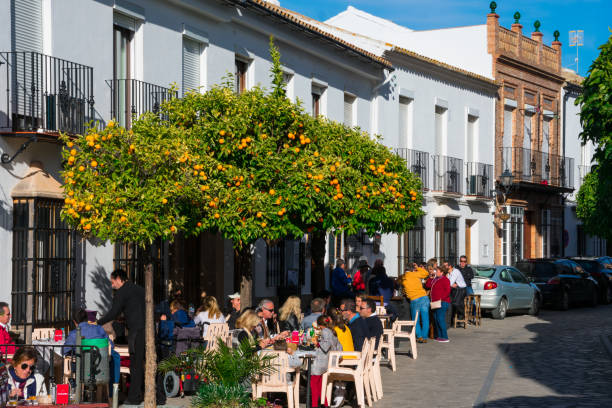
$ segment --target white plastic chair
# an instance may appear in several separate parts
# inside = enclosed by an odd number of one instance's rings
[[[372,363],[370,374],[370,383],[372,391],[372,395],[375,402],[383,397],[382,377],[381,376],[380,366],[382,355],[383,341],[382,336],[379,342],[378,348],[374,348],[375,346],[375,340],[371,342],[373,348],[373,352]]]
[[[379,306],[376,306],[376,314],[379,315],[386,315],[387,313],[385,306],[381,305],[377,305]]]
[[[386,348],[387,352],[387,358],[391,366],[392,371],[395,372],[396,370],[395,345],[394,346],[395,341],[394,330],[392,329],[384,329],[383,334],[380,340],[380,347],[381,351]]]
[[[252,384],[253,396],[258,398],[262,397],[263,393],[272,392],[283,393],[287,393],[288,408],[299,408],[299,368],[293,368],[289,366],[288,354],[286,352],[272,351],[265,350],[260,352],[262,356],[276,356],[271,362],[272,369],[270,373],[266,375],[262,375],[258,380]],[[288,374],[295,373],[294,379],[290,381]]]
[[[362,348],[362,352],[336,351],[329,352],[328,357],[328,367],[322,378],[321,403],[324,404],[326,399],[331,402],[333,385],[334,381],[350,381],[354,382],[357,396],[357,401],[360,408],[365,406],[364,390],[367,397],[368,406],[372,405],[371,395],[368,375],[371,364],[371,350],[373,350],[371,344],[375,340],[365,339]],[[352,366],[342,365],[340,363],[344,357],[353,357],[354,359],[343,361],[352,363]]]
[[[419,313],[418,310],[415,317],[415,320],[403,320],[405,321],[396,320],[393,325],[394,338],[409,338],[411,345],[411,352],[413,359],[417,359],[416,327],[416,321],[418,321]],[[405,328],[411,329],[413,330],[406,331],[402,330]]]
[[[208,327],[205,335],[203,338],[206,342],[206,350],[216,350],[218,346],[218,338],[221,338],[226,345],[227,343],[227,339],[229,336],[229,328],[227,323],[211,323]]]

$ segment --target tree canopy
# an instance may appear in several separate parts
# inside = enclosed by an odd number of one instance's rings
[[[612,36],[599,48],[600,54],[591,66],[583,84],[583,91],[576,101],[581,107],[581,122],[583,130],[581,136],[583,143],[590,141],[596,146],[591,173],[586,176],[577,196],[577,215],[583,222],[587,232],[608,239],[612,239],[612,204],[609,199],[612,193]]]
[[[91,127],[84,135],[66,141],[64,178],[66,198],[63,217],[85,235],[92,235],[104,240],[137,242],[144,245],[159,237],[170,240],[180,231],[190,236],[205,231],[217,231],[240,247],[261,238],[272,240],[301,236],[306,232],[317,230],[398,232],[408,231],[421,213],[421,180],[408,170],[403,160],[365,132],[320,117],[314,118],[304,112],[302,107],[285,97],[279,52],[271,45],[273,91],[257,87],[240,94],[235,93],[231,81],[214,87],[203,93],[195,91],[163,104],[158,113],[147,113],[133,122],[132,130],[126,130],[112,121],[102,130]]]

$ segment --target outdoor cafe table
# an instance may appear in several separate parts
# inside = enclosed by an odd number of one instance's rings
[[[311,367],[312,361],[315,357],[315,353],[314,350],[295,350],[294,355],[301,359],[305,361],[307,369],[307,375],[306,373],[307,378],[306,397],[306,407],[310,407],[312,405],[311,398],[311,389],[310,385],[311,381]]]
[[[64,340],[55,341],[54,339],[39,339],[32,341],[32,344],[36,349],[41,358],[37,363],[37,368],[40,373],[46,373],[51,366],[52,354],[51,356],[52,351],[56,356],[53,356],[53,360],[57,371],[58,363],[62,371],[63,369],[62,360],[63,362],[63,350]],[[57,382],[57,373],[53,373],[53,375]]]

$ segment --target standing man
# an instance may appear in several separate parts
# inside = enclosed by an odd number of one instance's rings
[[[130,357],[130,372],[131,382],[128,394],[128,398],[125,404],[132,405],[139,405],[143,400],[144,363],[145,357],[145,293],[143,288],[127,280],[127,275],[125,271],[121,269],[117,269],[111,273],[110,279],[112,288],[116,291],[114,296],[111,310],[104,316],[98,320],[97,324],[101,326],[108,322],[117,318],[121,312],[124,314],[128,331],[128,345]]]
[[[448,274],[448,278],[450,282],[451,290],[451,298],[453,313],[456,312],[459,319],[463,319],[465,313],[464,304],[464,299],[466,295],[466,283],[461,272],[456,268],[455,268],[447,262],[444,262],[444,266],[448,268],[449,272]]]
[[[412,320],[415,320],[417,312],[420,312],[415,326],[417,342],[426,344],[429,332],[429,323],[430,299],[423,286],[422,280],[429,277],[429,272],[413,263],[413,270],[406,270],[402,278],[402,283],[404,288],[404,292],[410,303],[410,308]],[[428,265],[431,265],[433,269],[433,263],[428,263]]]
[[[461,255],[459,262],[459,267],[457,268],[461,273],[465,282],[466,288],[466,295],[473,295],[474,293],[472,287],[471,282],[474,276],[475,276],[474,271],[467,263],[467,259],[466,255]]]
[[[331,283],[332,295],[334,299],[334,304],[338,304],[341,299],[351,297],[351,278],[346,274],[345,269],[345,264],[344,260],[340,258],[336,260],[336,268],[333,270],[332,275]]]
[[[240,293],[236,291],[236,293],[229,295],[230,303],[230,308],[227,318],[226,316],[226,321],[230,330],[234,330],[236,321],[240,314],[241,310],[241,302]]]
[[[14,340],[10,337],[9,330],[11,315],[9,307],[6,302],[0,302],[0,344],[7,345],[13,345],[11,346],[0,346],[0,353],[5,356],[8,354],[14,354],[16,349],[14,345]]]

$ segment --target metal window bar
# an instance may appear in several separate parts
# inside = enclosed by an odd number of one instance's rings
[[[126,272],[128,279],[144,288],[145,282],[145,259],[149,256],[153,264],[154,284],[153,290],[155,303],[163,300],[165,295],[164,263],[165,249],[164,241],[158,239],[153,244],[143,248],[134,243],[118,242],[114,245],[114,254],[113,265],[114,269],[122,269]]]
[[[133,79],[112,79],[106,81],[111,93],[111,118],[118,120],[120,125],[127,128],[131,128],[133,121],[146,112],[158,113],[162,103],[178,97],[178,92],[165,87]]]
[[[284,271],[285,265],[285,240],[280,240],[277,244],[267,245],[266,281],[266,287],[279,287],[285,285],[285,275]]]
[[[15,325],[33,328],[39,326],[67,327],[71,320],[74,300],[74,273],[76,237],[74,230],[70,229],[60,218],[60,212],[63,204],[60,200],[40,199],[19,199],[14,201],[13,229],[12,292],[12,303],[13,311],[12,320]]]
[[[35,52],[21,51],[23,52],[0,52],[0,89],[6,89],[6,98],[0,98],[0,128],[6,131],[18,132],[29,131],[52,132],[65,132],[71,134],[79,134],[85,132],[86,124],[94,119],[93,72],[93,68],[81,64]]]
[[[484,197],[489,198],[493,197],[493,166],[487,164],[476,162],[466,163],[466,194],[469,195]]]
[[[429,153],[427,152],[404,148],[396,148],[396,154],[406,161],[407,168],[421,179],[422,183],[422,188],[426,191],[429,187],[428,169],[429,159]]]
[[[574,188],[574,182],[573,178],[574,172],[574,159],[541,151],[517,147],[503,147],[500,149],[501,161],[501,166],[498,167],[498,178],[506,170],[511,172],[515,181],[521,181],[567,188]]]
[[[413,263],[421,263],[425,261],[425,229],[423,217],[419,217],[413,228],[404,234],[402,253],[399,257],[400,266],[403,268],[400,272],[402,274],[406,267],[410,268]]]
[[[449,156],[435,155],[433,158],[433,164],[434,181],[433,190],[454,193],[462,194],[463,166],[463,160]]]

